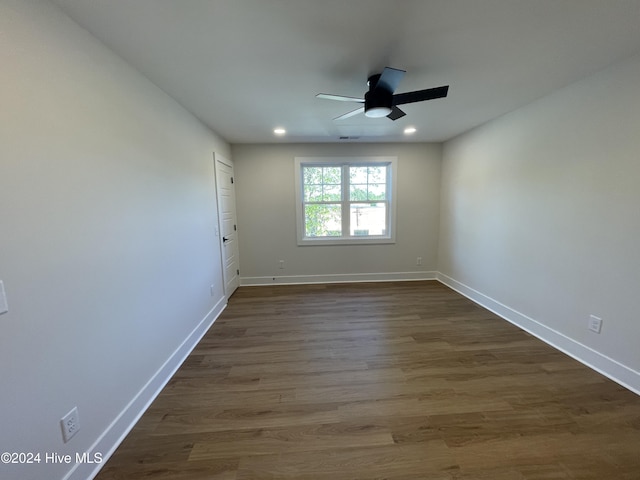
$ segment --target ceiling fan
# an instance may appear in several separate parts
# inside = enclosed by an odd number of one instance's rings
[[[447,97],[449,86],[445,86],[398,94],[393,94],[406,72],[395,68],[385,67],[382,73],[370,76],[368,80],[369,91],[365,93],[364,99],[359,98],[319,93],[316,98],[349,102],[363,103],[365,105],[333,119],[336,120],[345,119],[360,113],[372,118],[387,117],[394,121],[406,115],[398,106],[399,105]]]

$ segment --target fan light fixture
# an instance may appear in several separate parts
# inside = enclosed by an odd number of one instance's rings
[[[391,113],[391,108],[382,106],[378,106],[376,107],[372,107],[365,111],[365,115],[368,117],[373,118],[378,118],[385,117]]]

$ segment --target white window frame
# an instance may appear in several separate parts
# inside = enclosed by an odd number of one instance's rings
[[[301,246],[306,245],[342,245],[365,244],[390,244],[396,241],[396,201],[397,157],[372,157],[295,157],[296,222],[297,232],[297,244]],[[303,166],[364,166],[373,165],[378,166],[381,164],[388,165],[387,176],[387,196],[388,206],[387,213],[388,219],[387,223],[388,229],[386,235],[356,236],[349,235],[348,223],[349,215],[345,220],[345,212],[348,212],[349,205],[348,192],[348,178],[342,178],[342,185],[343,197],[341,203],[343,211],[343,235],[339,237],[305,237],[304,232]]]

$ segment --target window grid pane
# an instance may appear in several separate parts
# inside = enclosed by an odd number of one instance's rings
[[[379,236],[387,234],[387,206],[386,202],[380,202],[376,203],[351,203],[349,208],[350,210],[350,235],[355,236]]]
[[[305,237],[338,237],[342,235],[342,209],[341,204],[306,204],[304,207],[304,215]]]
[[[349,168],[349,177],[350,181],[349,192],[349,201],[378,200],[388,200],[387,195],[386,174],[387,166],[358,166]]]
[[[341,167],[337,166],[329,166],[325,167],[315,166],[303,166],[303,197],[305,202],[334,202],[342,200],[342,176]]]

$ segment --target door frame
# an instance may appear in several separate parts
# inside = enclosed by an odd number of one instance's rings
[[[219,175],[218,162],[225,164],[232,169],[233,177],[235,177],[235,171],[233,161],[214,151],[213,155],[214,165],[214,178],[216,197],[217,221],[216,235],[218,238],[220,256],[221,274],[225,299],[227,302],[235,290],[240,284],[239,273],[236,287],[232,292],[227,292],[227,284],[224,247],[223,236],[224,238],[223,218],[221,210],[221,203],[220,193],[218,187],[218,181]],[[239,257],[238,234],[237,229],[235,235],[236,239],[235,244],[235,255],[238,272],[239,270]],[[235,188],[233,188],[233,194],[234,198],[233,207],[233,216],[234,224],[237,225],[237,217],[235,193]]]

